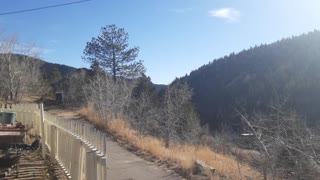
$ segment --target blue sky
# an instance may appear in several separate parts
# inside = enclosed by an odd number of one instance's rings
[[[93,0],[88,2],[74,5],[4,16],[0,16],[0,28],[7,35],[16,34],[21,42],[33,42],[42,51],[41,58],[47,61],[77,67],[90,67],[81,58],[86,42],[98,35],[102,26],[113,24],[124,28],[129,33],[131,46],[140,46],[139,59],[143,59],[147,70],[147,75],[156,83],[168,84],[176,77],[180,77],[216,58],[263,43],[269,43],[287,37],[320,29],[320,0],[314,0],[193,0]],[[72,0],[1,0],[0,13],[76,1]]]

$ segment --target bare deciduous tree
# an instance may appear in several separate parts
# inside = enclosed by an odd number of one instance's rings
[[[89,97],[89,101],[94,104],[94,105],[105,122],[108,117],[116,117],[124,115],[124,111],[129,108],[128,107],[130,103],[132,90],[134,86],[134,82],[128,82],[122,79],[115,81],[108,75],[104,73],[97,73],[93,79],[91,79],[87,87],[90,92],[91,96]]]
[[[196,136],[200,129],[199,120],[195,112],[194,112],[191,100],[192,96],[192,93],[187,84],[179,83],[181,82],[176,82],[167,88],[164,99],[164,117],[161,122],[165,143],[167,148],[170,144],[170,141],[175,139],[176,140],[189,140]]]
[[[59,86],[54,88],[58,91],[61,91],[61,89],[64,93],[64,102],[70,105],[71,105],[79,107],[85,105],[90,100],[88,99],[91,94],[91,90],[88,89],[91,76],[89,71],[88,71],[84,69],[78,69],[78,70],[68,75]]]
[[[32,53],[32,46],[24,44],[19,44],[16,37],[14,36],[9,38],[1,40],[0,47],[0,74],[1,72],[0,81],[1,91],[2,97],[5,101],[16,102],[20,101],[22,96],[33,91],[40,76],[40,63],[32,59],[33,54]]]
[[[143,134],[147,134],[157,136],[160,134],[159,127],[160,129],[159,124],[161,117],[161,111],[160,107],[155,104],[153,95],[151,94],[146,92],[142,92],[139,97],[132,97],[129,112],[127,112],[132,126],[139,131],[139,132]]]
[[[253,137],[254,137],[251,142],[256,150],[260,153],[260,157],[257,161],[263,171],[264,179],[268,179],[268,174],[271,174],[273,178],[300,179],[317,179],[320,174],[320,135],[319,130],[312,129],[307,127],[301,117],[294,112],[286,111],[281,107],[277,107],[271,109],[269,114],[256,114],[250,117],[241,113],[241,117],[248,132],[252,133]]]

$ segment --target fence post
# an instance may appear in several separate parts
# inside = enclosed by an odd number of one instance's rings
[[[80,159],[79,157],[81,152],[81,139],[78,137],[74,137],[71,147],[73,152],[72,151],[71,168],[70,172],[72,179],[80,179],[79,173],[81,170],[80,166],[82,165],[79,163]]]
[[[86,172],[87,174],[86,169],[86,155],[87,151],[85,146],[86,146],[84,142],[82,141],[80,141],[81,145],[80,150],[80,171],[79,178],[77,179],[82,180],[86,180],[87,177]]]
[[[54,161],[56,156],[57,140],[57,134],[56,130],[57,131],[55,126],[53,125],[49,126],[51,127],[51,151],[50,149],[51,160]]]
[[[42,153],[42,158],[45,159],[45,139],[44,124],[44,114],[43,103],[40,104],[41,118],[41,123],[40,121],[41,125],[41,137]]]
[[[102,172],[101,173],[102,179],[105,180],[107,179],[107,157],[103,156],[101,158],[100,156],[101,170]]]
[[[33,128],[34,134],[41,137],[42,155],[43,159],[46,159],[46,144],[50,152],[48,159],[56,159],[69,178],[84,180],[88,179],[93,180],[103,180],[107,178],[106,134],[96,129],[91,124],[80,121],[70,121],[59,119],[55,116],[53,116],[44,111],[43,103],[39,103],[39,108],[27,105],[23,105],[11,106],[17,113],[17,120],[19,120],[29,128]],[[10,111],[10,109],[3,109],[0,103],[0,110],[6,111]]]
[[[96,160],[97,162],[96,155],[96,151],[91,147],[87,145],[85,146],[87,146],[86,159],[86,179],[98,180],[97,179],[97,167]]]

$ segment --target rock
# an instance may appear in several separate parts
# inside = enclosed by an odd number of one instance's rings
[[[204,175],[209,175],[206,173],[211,173],[212,176],[215,172],[215,169],[212,167],[208,165],[204,162],[200,160],[196,160],[195,165],[194,172],[192,173],[196,174],[201,175],[199,174]]]

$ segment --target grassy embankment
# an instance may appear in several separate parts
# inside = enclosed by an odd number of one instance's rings
[[[198,146],[187,144],[172,145],[168,148],[165,148],[164,143],[162,139],[150,136],[142,135],[137,131],[131,128],[125,120],[121,119],[115,119],[109,120],[106,124],[101,121],[101,119],[97,113],[93,112],[91,108],[83,108],[78,112],[83,116],[84,116],[90,121],[98,126],[102,127],[116,137],[132,146],[136,149],[150,154],[157,159],[170,165],[179,168],[184,174],[188,176],[192,175],[195,161],[200,160],[215,168],[215,175],[211,176],[208,172],[208,176],[214,179],[221,177],[229,179],[246,179],[248,178],[259,179],[259,172],[248,165],[244,163],[240,163],[234,156],[222,154],[214,151],[206,146]]]

